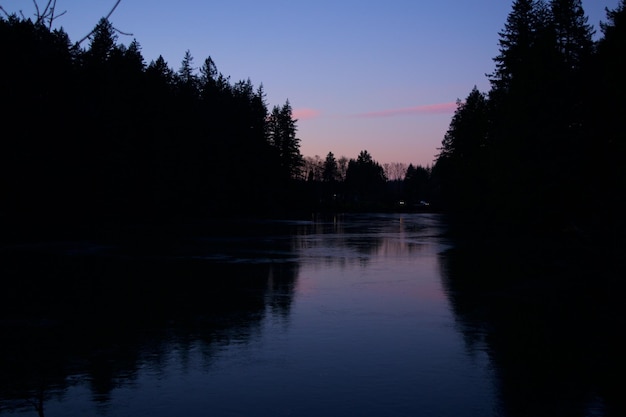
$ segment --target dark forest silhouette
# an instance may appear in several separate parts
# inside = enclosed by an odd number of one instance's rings
[[[145,66],[136,40],[126,46],[116,44],[117,35],[109,21],[101,19],[91,37],[87,50],[72,45],[63,30],[49,31],[44,25],[12,16],[0,22],[3,57],[2,98],[6,110],[2,159],[4,199],[2,210],[5,215],[94,220],[106,217],[166,218],[176,216],[204,216],[217,213],[230,213],[250,207],[263,211],[279,207],[286,197],[292,172],[299,164],[298,142],[289,104],[268,112],[262,86],[255,88],[249,80],[233,82],[218,72],[212,58],[206,58],[197,76],[189,50],[175,73],[161,57]]]
[[[207,57],[197,72],[190,51],[186,51],[179,69],[175,72],[162,57],[145,65],[139,44],[135,39],[127,46],[117,43],[118,34],[107,18],[102,18],[88,38],[88,47],[72,44],[64,30],[50,30],[43,20],[34,21],[12,15],[0,21],[0,48],[4,64],[0,76],[5,121],[2,160],[3,199],[1,213],[9,220],[87,224],[113,219],[165,220],[214,217],[228,215],[281,216],[298,211],[337,208],[338,197],[349,204],[341,204],[342,209],[385,208],[400,195],[384,194],[385,200],[381,205],[385,180],[381,166],[365,151],[350,163],[340,195],[333,189],[340,180],[334,173],[339,168],[327,164],[322,187],[306,172],[290,101],[269,110],[262,85],[256,88],[249,79],[236,82],[219,72],[212,58]],[[375,180],[371,187],[363,185],[371,179]],[[329,207],[327,191],[333,191]]]
[[[626,208],[626,131],[620,120],[626,112],[624,101],[626,94],[624,56],[626,52],[626,6],[623,0],[616,10],[607,10],[607,21],[601,24],[602,37],[593,42],[594,32],[585,15],[580,0],[516,0],[500,35],[500,54],[494,58],[496,68],[489,76],[491,90],[484,94],[475,88],[458,105],[433,168],[442,204],[463,225],[491,233],[570,236],[589,241],[599,237],[623,244],[626,228],[623,214]]]

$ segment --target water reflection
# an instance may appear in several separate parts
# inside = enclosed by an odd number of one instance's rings
[[[620,379],[624,370],[622,332],[625,316],[616,280],[618,271],[601,258],[579,249],[547,247],[539,248],[533,244],[525,247],[520,245],[461,245],[441,255],[443,277],[449,299],[470,352],[487,352],[497,378],[501,412],[505,416],[626,416]]]
[[[218,399],[225,415],[229,407],[244,407],[248,397],[249,409],[256,409],[273,394],[263,387],[264,400],[254,401],[257,380],[267,380],[267,386],[277,385],[299,400],[283,407],[301,407],[305,415],[320,406],[303,401],[307,392],[340,410],[353,405],[337,403],[343,398],[358,398],[365,402],[374,400],[373,392],[387,392],[388,402],[402,391],[415,392],[415,384],[423,384],[409,371],[422,362],[407,367],[406,346],[420,346],[425,329],[402,327],[444,312],[433,275],[434,262],[426,256],[419,273],[428,278],[415,287],[412,256],[429,246],[441,232],[438,219],[426,215],[405,220],[402,215],[357,215],[284,222],[239,221],[155,230],[137,226],[118,239],[119,233],[92,241],[49,242],[6,246],[0,252],[0,272],[6,282],[0,307],[0,411],[18,411],[26,414],[51,408],[66,415],[89,414],[94,405],[102,415],[118,415],[125,395],[148,405],[151,391],[171,396],[170,411],[193,407],[188,414],[202,413],[202,407],[215,408],[206,398]],[[268,337],[280,345],[247,359],[246,346]],[[234,393],[226,390],[237,376],[248,375],[241,397],[227,401]],[[302,298],[296,324],[290,325],[296,289]],[[362,414],[385,406],[386,400],[364,406]],[[174,382],[183,376],[198,383],[183,388]],[[381,337],[405,341],[397,345],[381,344]],[[213,394],[209,395],[192,392],[210,384]],[[363,273],[372,263],[379,263],[373,276]],[[281,362],[290,362],[291,373],[284,372]],[[385,266],[389,259],[400,261],[396,266]],[[307,288],[318,293],[308,299]],[[330,386],[335,385],[339,392],[331,395]],[[410,403],[394,405],[411,409]],[[222,384],[211,383],[211,375]],[[381,383],[380,389],[366,393]]]
[[[375,256],[410,256],[413,252],[433,243],[431,238],[440,236],[442,232],[442,226],[437,215],[422,215],[417,222],[414,216],[400,214],[394,215],[384,214],[353,215],[335,215],[328,217],[316,216],[313,221],[300,224],[295,230],[293,248],[300,253],[300,257],[322,259],[329,264],[337,264],[345,266],[355,264],[367,265],[370,259]]]
[[[260,323],[267,314],[288,318],[298,269],[297,262],[215,262],[197,258],[193,252],[182,256],[180,250],[157,256],[151,255],[144,249],[131,251],[118,245],[96,250],[87,242],[14,246],[2,249],[0,262],[3,287],[0,311],[0,412],[7,410],[42,411],[45,403],[53,399],[62,401],[69,390],[79,385],[89,387],[91,400],[102,410],[107,408],[114,390],[135,385],[139,369],[151,369],[158,376],[174,351],[183,368],[192,351],[200,351],[205,365],[211,364],[215,351],[234,343],[245,343],[259,331]],[[275,242],[271,250],[281,252]]]
[[[38,408],[52,415],[165,415],[380,416],[561,416],[624,415],[620,388],[612,381],[623,372],[621,333],[625,317],[618,303],[620,294],[606,277],[618,274],[577,253],[571,259],[562,252],[519,247],[468,245],[447,240],[440,216],[424,214],[382,214],[315,217],[302,221],[238,221],[154,230],[136,229],[120,240],[110,238],[4,246],[0,251],[0,271],[4,285],[0,298],[0,414],[33,415]]]

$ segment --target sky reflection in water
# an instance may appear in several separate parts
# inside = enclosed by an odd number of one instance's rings
[[[86,286],[76,294],[57,293],[63,304],[37,299],[59,324],[30,333],[7,318],[4,322],[0,386],[0,414],[33,415],[34,409],[28,401],[37,397],[37,387],[44,386],[45,415],[250,416],[487,416],[548,415],[578,393],[593,390],[581,383],[576,390],[556,389],[553,396],[544,398],[548,390],[525,380],[512,383],[511,376],[520,377],[519,369],[533,369],[544,378],[537,359],[545,347],[538,341],[535,353],[515,350],[517,329],[502,331],[492,315],[501,313],[500,321],[519,326],[501,306],[467,286],[466,277],[477,272],[498,277],[500,265],[492,265],[494,272],[446,251],[453,246],[443,236],[444,228],[438,216],[424,214],[346,215],[303,222],[277,222],[237,225],[226,236],[186,233],[157,257],[145,245],[138,250],[98,244],[95,251],[57,250],[55,256],[25,249],[4,248],[2,273],[12,273],[16,282],[26,282],[56,267],[57,279]],[[604,403],[593,396],[569,408],[582,417],[590,409],[604,411]],[[511,304],[540,332],[544,331],[525,310],[529,305]],[[90,309],[72,305],[88,293]],[[39,256],[38,262],[19,263],[19,258]],[[3,310],[4,318],[20,309],[14,306]],[[521,332],[526,339],[534,332]]]

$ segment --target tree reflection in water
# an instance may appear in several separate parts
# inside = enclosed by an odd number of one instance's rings
[[[623,270],[603,257],[575,247],[566,248],[555,246],[538,247],[534,246],[508,245],[461,245],[441,255],[444,283],[453,309],[470,351],[483,350],[489,354],[499,387],[501,413],[505,416],[626,416],[621,382],[624,370],[622,333],[626,323],[622,299],[623,284],[618,271]]]
[[[123,415],[124,395],[132,396],[136,408],[156,392],[167,397],[157,399],[159,406],[183,407],[190,398],[194,413],[203,414],[208,403],[226,394],[229,399],[215,407],[232,407],[230,401],[248,401],[238,409],[259,409],[260,388],[276,390],[273,371],[279,371],[282,391],[271,398],[293,397],[304,390],[299,384],[322,366],[346,391],[336,395],[322,374],[307,384],[337,410],[348,394],[361,403],[363,414],[378,414],[389,403],[410,415],[425,404],[453,415],[470,415],[469,406],[492,411],[492,375],[498,392],[497,417],[625,415],[618,378],[623,372],[621,329],[625,328],[620,267],[575,247],[504,245],[459,244],[438,255],[449,244],[437,216],[419,215],[404,223],[401,216],[352,215],[349,219],[317,219],[313,221],[223,224],[221,236],[198,230],[167,234],[141,232],[101,246],[81,243],[5,246],[0,252],[0,272],[4,284],[0,296],[0,411],[34,413],[36,408],[70,406],[76,414],[97,404],[102,415]],[[228,355],[240,355],[263,338],[281,338],[285,334],[272,332],[288,321],[293,334],[268,345],[272,352],[256,351],[242,363]],[[308,284],[317,284],[319,298],[304,294],[294,305],[295,290]],[[481,360],[464,362],[463,342],[449,324],[455,319],[469,355]],[[436,364],[425,363],[441,352],[461,354]],[[364,374],[383,376],[371,381],[348,376]],[[482,372],[487,355],[494,372]],[[440,291],[441,278],[453,313]],[[189,386],[177,387],[181,374]],[[387,389],[384,399],[375,398],[382,388]],[[291,345],[295,352],[274,352]],[[330,353],[339,362],[326,363]],[[243,375],[250,380],[243,384],[238,380]],[[319,309],[322,303],[336,310]],[[329,316],[337,326],[329,329]],[[312,344],[319,337],[327,343]],[[460,404],[445,402],[454,397]],[[364,363],[359,358],[377,358]],[[291,363],[291,373],[283,369]]]
[[[106,409],[113,389],[133,384],[141,367],[149,367],[159,373],[174,349],[182,358],[192,349],[199,349],[208,365],[217,349],[230,343],[245,343],[255,333],[267,311],[288,318],[298,268],[297,263],[276,256],[273,262],[254,262],[253,258],[238,263],[197,257],[192,247],[184,247],[185,257],[180,252],[154,255],[158,242],[134,241],[140,246],[134,250],[117,246],[105,250],[82,243],[56,243],[8,247],[0,251],[0,274],[3,278],[0,309],[0,411],[37,410],[43,417],[46,401],[64,396],[70,387],[87,383],[91,391],[91,400]],[[279,252],[281,245],[290,243],[278,241],[269,245],[268,250]],[[218,245],[218,240],[202,242],[206,254],[207,246]],[[180,239],[178,249],[186,244]],[[220,253],[227,249],[220,245]]]

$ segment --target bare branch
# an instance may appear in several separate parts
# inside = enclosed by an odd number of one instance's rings
[[[115,4],[111,10],[105,18],[108,20],[109,18],[117,7],[120,4],[121,0],[117,0]]]
[[[9,18],[13,15],[6,11],[6,9],[0,5],[0,11],[4,13],[5,14],[7,18]],[[19,10],[19,15],[21,16],[22,20],[26,20],[26,18],[22,10]]]
[[[59,17],[65,14],[65,11],[56,15],[56,0],[48,0],[42,11],[37,0],[33,0],[33,4],[35,9],[35,24],[46,25],[49,30],[51,30],[53,22]],[[22,19],[26,20],[22,10],[20,10],[20,14]],[[0,8],[8,17],[8,13],[0,5]]]
[[[49,0],[48,4],[47,4],[46,8],[47,10],[49,6],[50,13],[50,17],[48,27],[49,30],[51,30],[53,21],[56,18],[54,14],[56,6],[56,0]]]
[[[40,13],[38,4],[36,0],[33,0],[34,5],[35,7],[37,19],[37,22],[39,22],[41,14]]]
[[[38,16],[38,23],[43,23],[44,20],[49,17],[50,24],[52,22],[53,18],[53,9],[51,9],[51,5],[54,0],[48,0],[48,1],[42,13],[40,14],[39,15],[39,10],[37,10]],[[36,0],[33,0],[35,4],[36,4]]]
[[[65,15],[67,11],[56,14],[56,6],[57,0],[48,0],[42,10],[36,0],[32,0],[35,8],[36,24],[45,24],[50,31],[55,20],[61,16]],[[114,5],[105,17],[108,20],[114,12],[121,2],[121,0],[116,0]],[[79,45],[91,36],[95,32],[95,28],[76,43]],[[125,32],[116,28],[112,28],[117,32],[125,36],[132,36],[132,33]],[[0,5],[0,11],[7,17],[11,16],[4,7]],[[23,20],[25,17],[22,10],[19,11]]]
[[[0,5],[0,11],[1,11],[5,14],[8,19],[10,16],[6,10]]]
[[[55,17],[55,19],[66,14],[67,12],[66,10],[62,12],[55,15],[54,19]]]
[[[133,33],[125,32],[122,31],[116,28],[113,28],[115,31],[125,36],[133,36]]]

